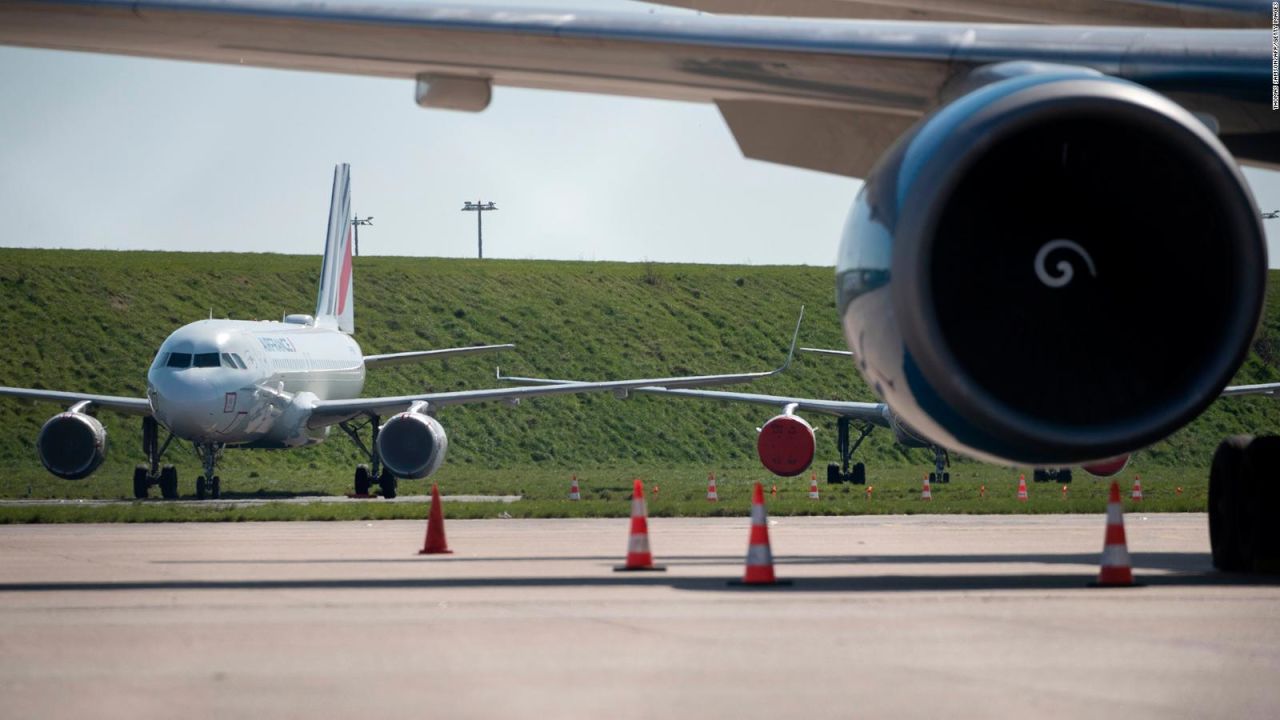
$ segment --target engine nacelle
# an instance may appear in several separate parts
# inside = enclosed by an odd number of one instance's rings
[[[766,469],[779,476],[788,477],[799,475],[809,468],[815,455],[815,442],[814,431],[807,421],[797,416],[784,414],[772,418],[763,425],[758,433],[757,448],[760,461]]]
[[[47,470],[56,476],[71,480],[83,479],[91,474],[101,465],[105,458],[107,434],[102,424],[95,418],[85,413],[69,411],[53,416],[42,426],[37,439],[37,450],[42,463]]]
[[[435,418],[421,412],[403,412],[392,417],[380,427],[377,440],[377,449],[384,465],[397,477],[416,479],[427,477],[439,469],[444,460],[447,449],[447,437],[444,428]]]
[[[1126,454],[1118,457],[1083,465],[1082,469],[1091,475],[1097,477],[1111,477],[1118,474],[1126,468],[1130,459],[1130,455]]]
[[[837,260],[837,297],[847,342],[864,377],[904,423],[936,443],[986,460],[1042,466],[1075,465],[1123,455],[1161,439],[1199,415],[1216,398],[1246,355],[1261,309],[1268,261],[1259,212],[1234,160],[1204,123],[1170,100],[1138,85],[1085,69],[1011,64],[984,69],[980,76],[998,78],[950,103],[914,127],[883,157],[854,201]]]

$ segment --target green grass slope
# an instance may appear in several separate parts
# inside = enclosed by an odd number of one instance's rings
[[[729,266],[365,257],[356,259],[357,339],[366,354],[494,342],[516,342],[515,352],[370,370],[367,395],[490,387],[495,363],[514,374],[600,379],[768,369],[781,362],[800,304],[808,307],[801,344],[842,348],[829,268]],[[4,248],[0,253],[0,384],[141,396],[153,352],[168,333],[185,323],[209,316],[259,320],[312,310],[320,258],[282,255],[25,250]],[[645,397],[619,401],[607,394],[528,401],[515,409],[496,404],[446,409],[441,416],[452,445],[442,478],[479,479],[490,473],[553,475],[589,468],[733,468],[756,469],[754,428],[771,415],[767,408]],[[139,420],[101,412],[110,440],[107,463],[86,482],[61,481],[42,470],[33,445],[40,425],[59,408],[50,404],[1,399],[0,496],[128,496],[131,467],[140,460]],[[248,492],[344,492],[358,453],[336,432],[326,444],[298,451],[228,451],[220,468],[226,489]],[[1280,410],[1271,399],[1245,398],[1223,401],[1185,430],[1145,452],[1140,461],[1153,467],[1204,468],[1221,436],[1280,429]],[[750,385],[750,391],[857,400],[874,399],[845,361],[802,355],[789,373]],[[1280,309],[1272,295],[1258,339],[1238,382],[1280,380]],[[888,433],[876,432],[859,453],[870,466],[907,469],[928,464],[930,454],[898,448]],[[184,494],[199,468],[188,445],[175,445],[167,460],[179,464]],[[819,436],[818,468],[834,457],[834,421],[813,417]],[[1162,346],[1111,348],[1108,353],[1145,353],[1153,363],[1178,350],[1179,337]],[[956,475],[981,475],[977,465],[960,464]]]

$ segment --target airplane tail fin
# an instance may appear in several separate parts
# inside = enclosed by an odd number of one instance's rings
[[[351,222],[350,166],[345,163],[335,166],[327,233],[315,317],[316,326],[335,328],[347,334],[354,333],[354,299],[352,265],[353,228]]]

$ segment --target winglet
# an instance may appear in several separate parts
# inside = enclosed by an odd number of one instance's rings
[[[780,373],[788,369],[792,363],[798,342],[798,338],[804,315],[804,307],[802,304],[795,328],[788,353],[783,365],[772,372],[771,375]]]

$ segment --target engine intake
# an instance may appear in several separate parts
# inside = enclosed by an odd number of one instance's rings
[[[772,418],[761,427],[757,441],[757,449],[760,461],[767,470],[779,476],[788,477],[799,475],[809,468],[815,455],[815,442],[814,431],[807,421],[797,416],[784,414]]]
[[[37,438],[37,450],[42,463],[49,472],[58,477],[71,480],[83,479],[91,474],[101,465],[105,458],[107,436],[104,426],[95,418],[82,412],[63,412],[49,419],[42,427]]]
[[[919,124],[883,158],[858,196],[846,227],[838,264],[838,294],[847,338],[866,377],[904,422],[944,445],[987,459],[1041,465],[1075,464],[1122,455],[1163,438],[1201,413],[1226,384],[1246,354],[1261,309],[1267,260],[1259,213],[1232,157],[1202,122],[1168,99],[1143,87],[1088,71],[1059,69],[1000,79],[956,100]]]
[[[420,412],[405,412],[394,416],[381,426],[377,439],[377,449],[383,463],[397,477],[416,479],[427,477],[439,469],[444,460],[447,449],[447,438],[444,428],[435,418]]]

